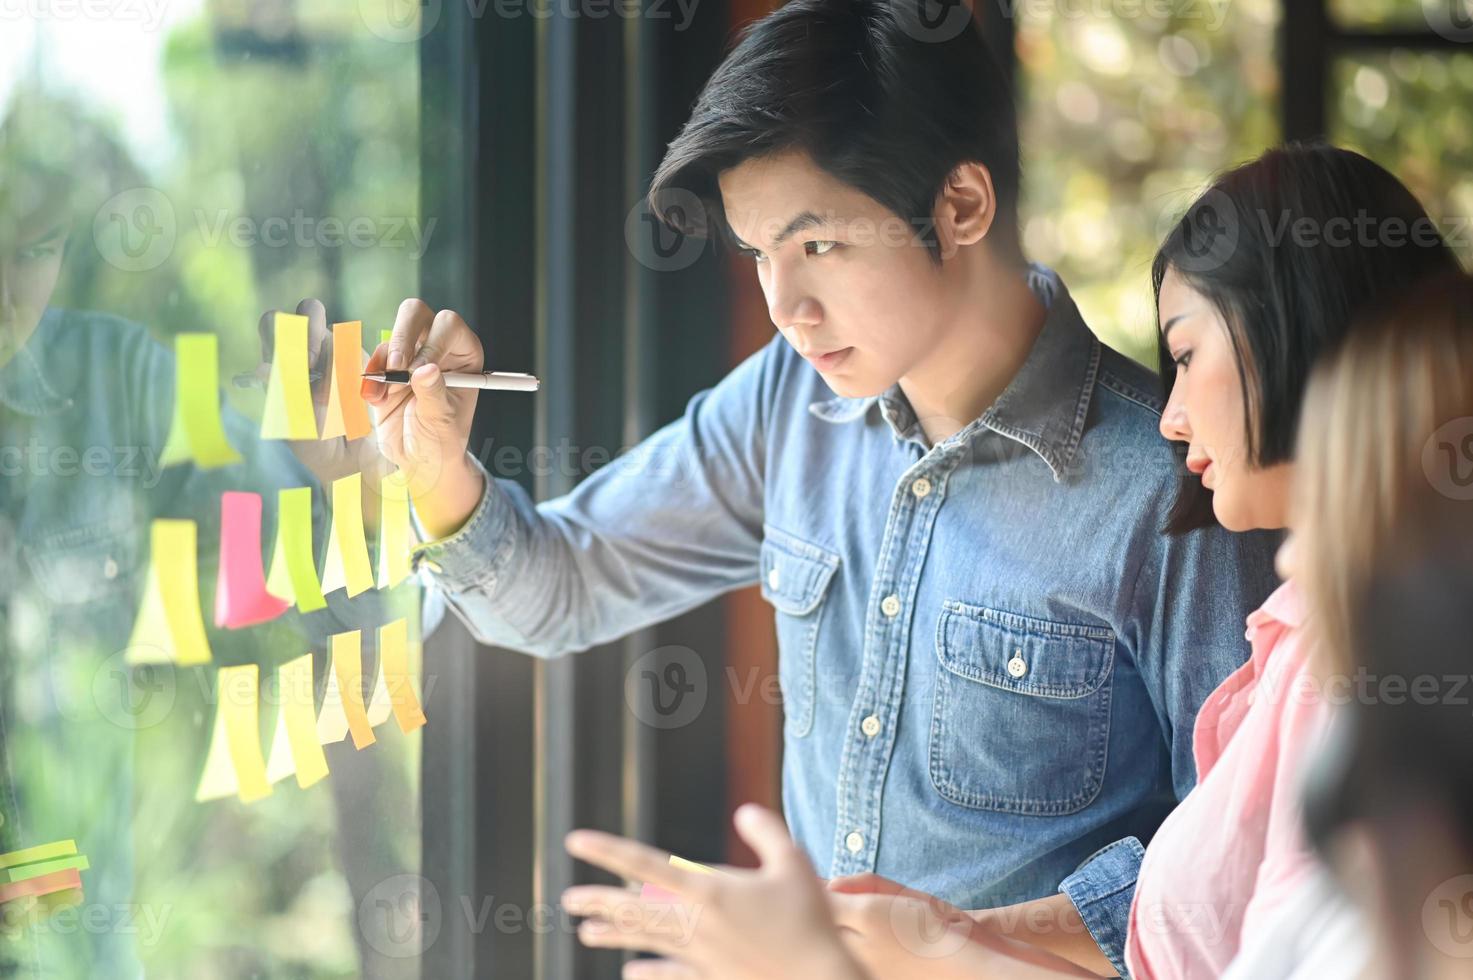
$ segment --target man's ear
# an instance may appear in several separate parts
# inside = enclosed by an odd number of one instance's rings
[[[996,217],[996,195],[990,171],[982,164],[975,162],[964,162],[952,170],[945,180],[935,200],[936,231],[942,259],[950,258],[961,246],[972,245],[986,237]]]

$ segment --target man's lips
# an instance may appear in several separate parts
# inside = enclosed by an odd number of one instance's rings
[[[852,346],[822,353],[806,353],[802,355],[807,360],[817,369],[822,370],[834,367],[852,351]]]

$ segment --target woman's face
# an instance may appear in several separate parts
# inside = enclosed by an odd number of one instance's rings
[[[27,341],[37,326],[51,298],[59,277],[67,235],[67,226],[60,211],[35,213],[16,219],[0,213],[0,365],[6,364]]]
[[[1174,269],[1169,269],[1162,283],[1158,309],[1164,340],[1177,369],[1171,397],[1163,413],[1160,428],[1164,438],[1188,444],[1187,466],[1213,494],[1213,508],[1219,522],[1233,532],[1286,526],[1292,464],[1279,464],[1262,468],[1252,465],[1248,454],[1244,392],[1226,323],[1214,304],[1186,283]]]

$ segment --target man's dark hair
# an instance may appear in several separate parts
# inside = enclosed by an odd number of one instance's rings
[[[923,16],[923,0],[793,0],[751,25],[705,85],[685,126],[671,144],[654,177],[648,199],[651,210],[668,225],[690,235],[728,234],[717,179],[720,173],[747,160],[787,151],[804,151],[820,169],[870,197],[902,219],[939,262],[939,251],[931,221],[935,199],[948,175],[963,162],[978,162],[990,171],[996,197],[996,217],[987,241],[1005,259],[1021,261],[1017,224],[1019,154],[1015,110],[1008,80],[971,16],[951,29],[931,27]],[[705,215],[680,205],[694,195]]]
[[[1226,323],[1244,393],[1246,446],[1250,465],[1263,467],[1292,460],[1302,402],[1312,368],[1358,325],[1358,315],[1427,276],[1458,270],[1458,260],[1417,198],[1392,173],[1358,153],[1322,143],[1298,143],[1276,148],[1218,178],[1191,206],[1163,242],[1153,262],[1152,276],[1158,311],[1162,282],[1170,269],[1211,302]],[[1186,468],[1166,528],[1171,534],[1215,524],[1210,494]],[[1158,328],[1158,344],[1163,385],[1169,399],[1177,370]]]

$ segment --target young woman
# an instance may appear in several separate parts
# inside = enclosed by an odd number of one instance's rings
[[[1168,396],[1161,423],[1163,436],[1183,445],[1188,472],[1169,530],[1180,532],[1215,519],[1232,531],[1288,526],[1296,427],[1310,370],[1351,334],[1357,313],[1427,276],[1456,269],[1456,261],[1414,197],[1385,170],[1357,154],[1323,145],[1280,148],[1224,176],[1199,200],[1164,243],[1153,268]],[[1248,620],[1252,658],[1207,699],[1194,728],[1199,785],[1166,821],[1144,855],[1131,909],[1127,961],[1132,976],[1220,976],[1246,936],[1266,927],[1317,868],[1302,838],[1298,786],[1305,758],[1320,739],[1327,715],[1323,698],[1294,696],[1312,682],[1304,600],[1290,580]],[[564,899],[571,912],[593,916],[580,935],[592,945],[652,949],[676,962],[631,965],[628,976],[859,975],[860,964],[874,976],[1088,976],[1114,973],[1102,958],[1075,964],[1050,955],[1065,929],[1034,928],[1023,906],[964,917],[942,904],[872,877],[830,883],[832,912],[816,900],[817,884],[769,815],[743,813],[742,826],[764,828],[764,869],[712,879],[664,867],[658,852],[600,835],[581,833],[568,842],[574,855],[678,893],[696,915],[683,933],[647,924],[661,908],[614,889],[574,888]],[[846,963],[827,924],[831,914],[843,930],[851,960]]]

